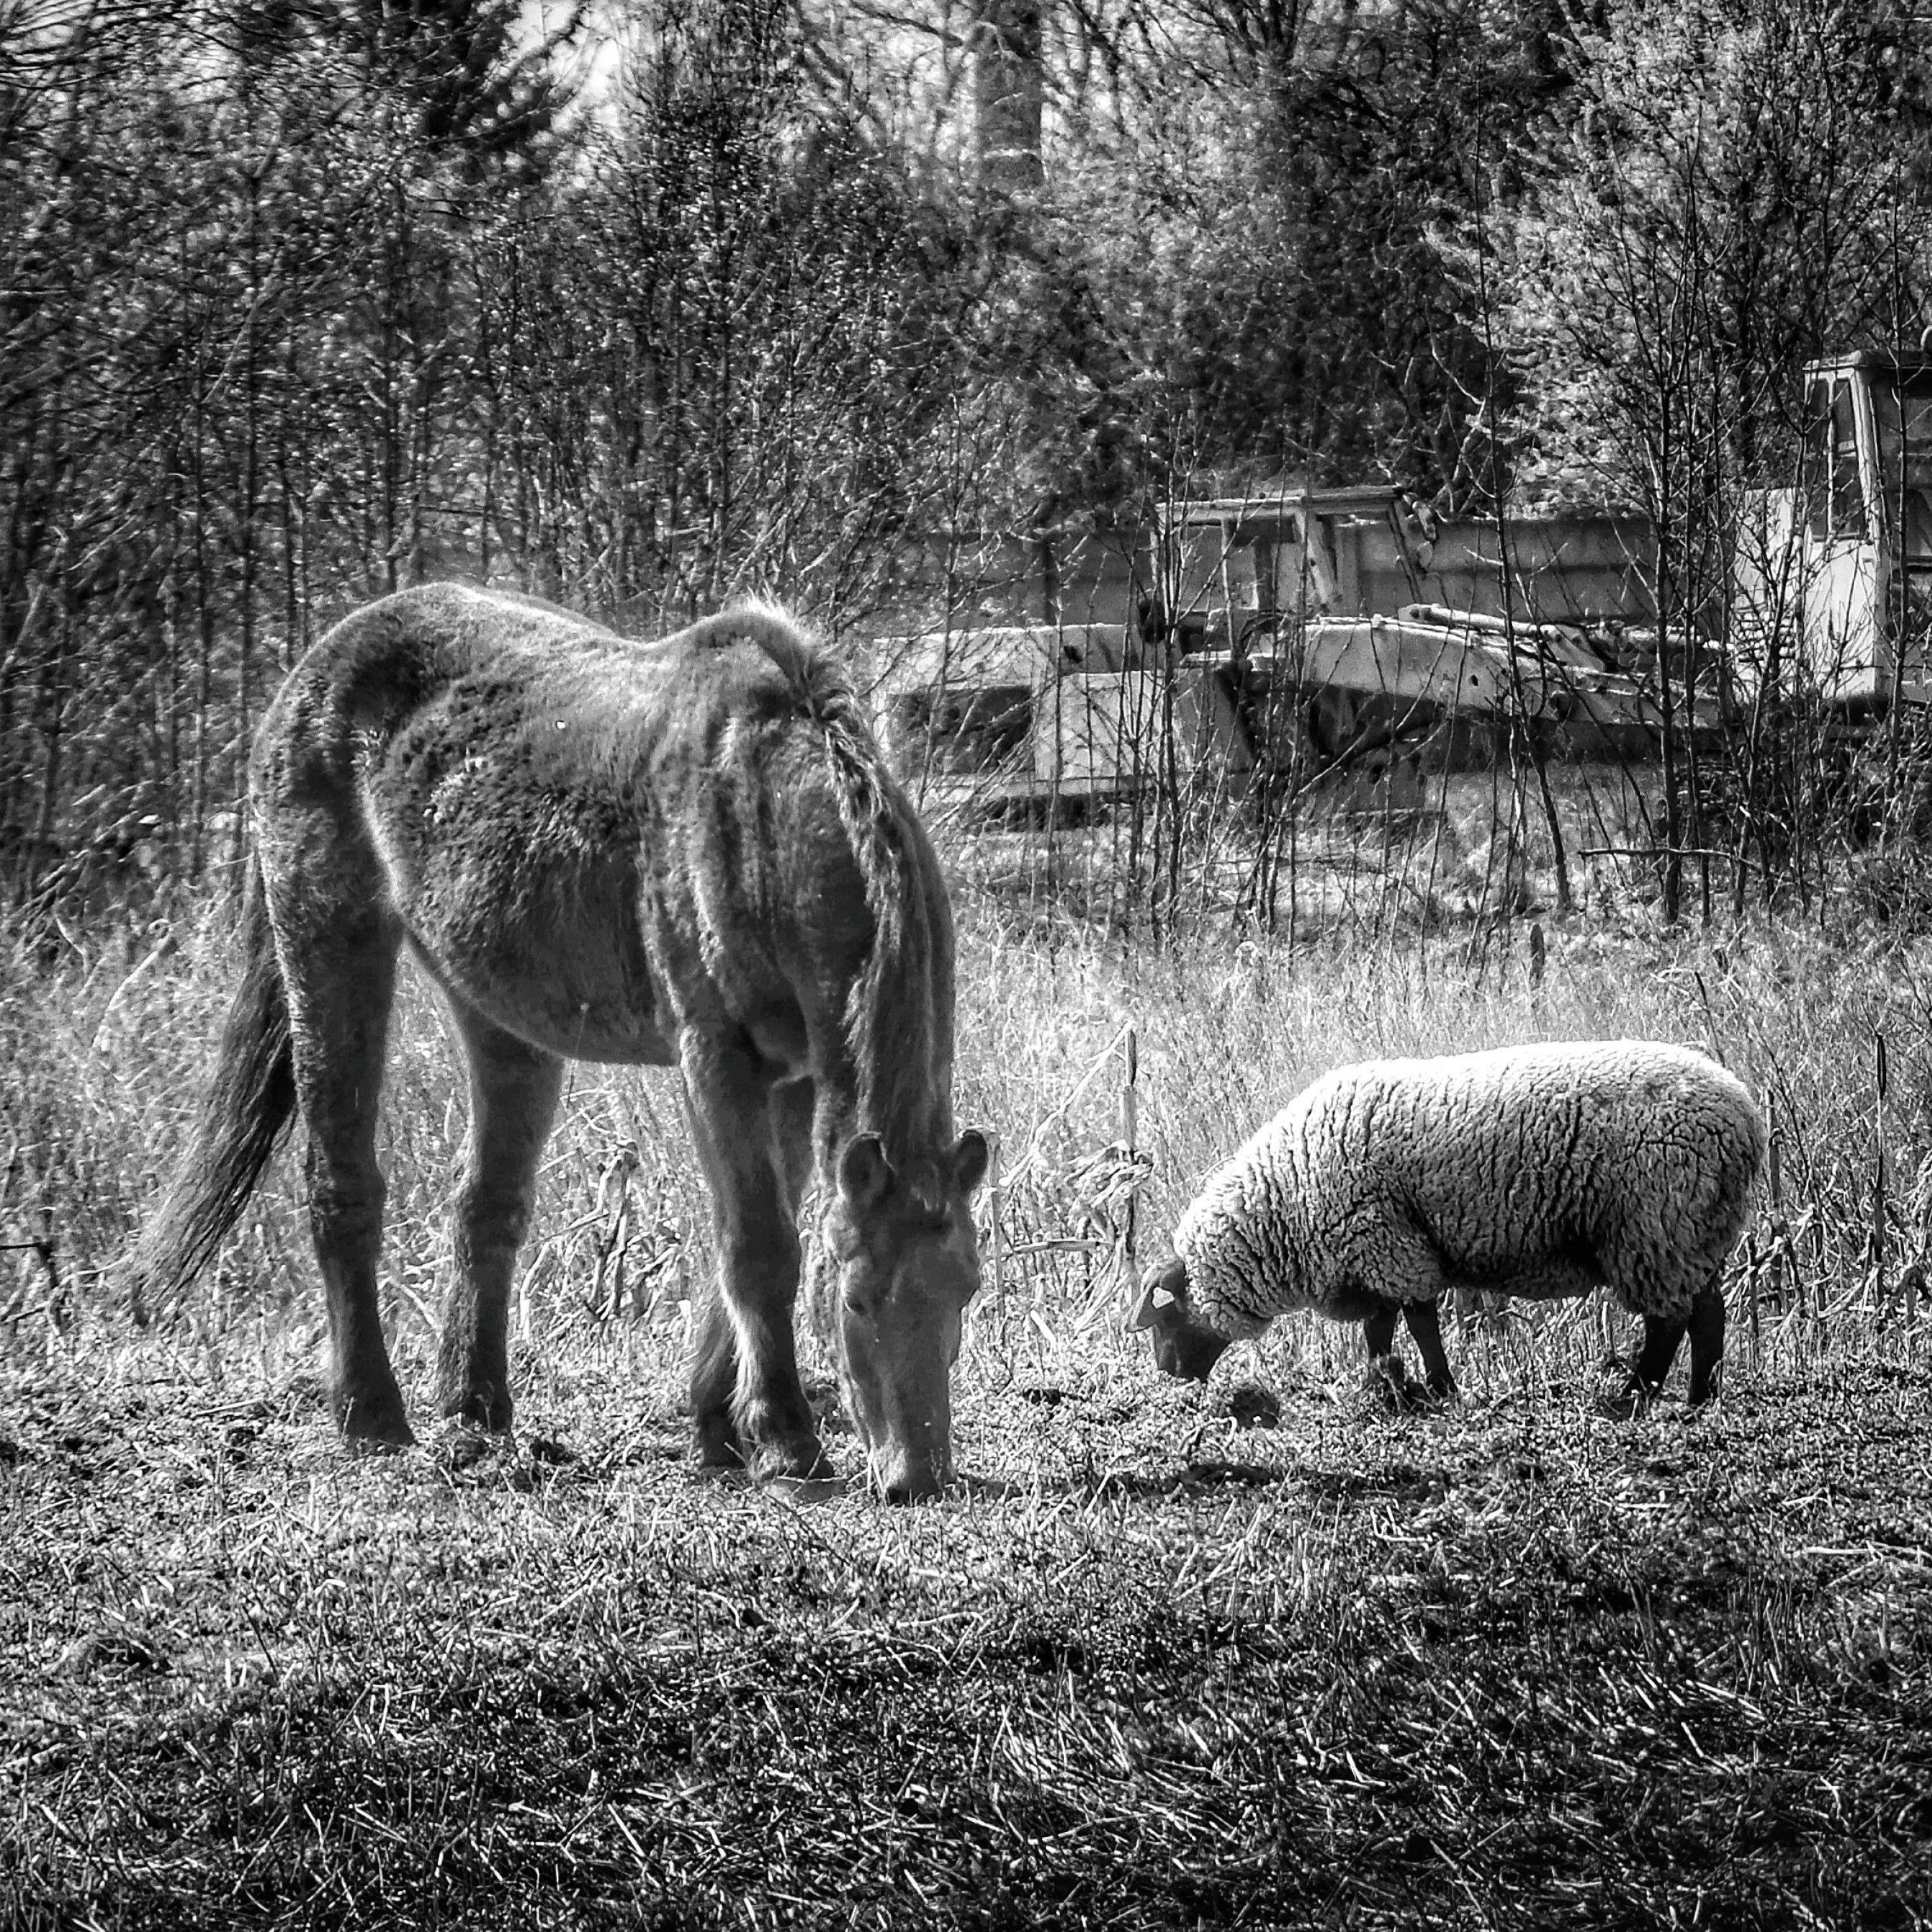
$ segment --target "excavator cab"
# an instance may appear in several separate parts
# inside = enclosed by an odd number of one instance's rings
[[[1932,352],[1867,352],[1809,364],[1805,372],[1804,436],[1798,515],[1803,568],[1803,636],[1809,668],[1822,696],[1853,706],[1932,702]]]

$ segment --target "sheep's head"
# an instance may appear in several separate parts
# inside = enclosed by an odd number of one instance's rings
[[[1156,1365],[1166,1372],[1180,1378],[1204,1382],[1230,1341],[1201,1321],[1190,1307],[1185,1264],[1178,1257],[1148,1272],[1127,1324],[1133,1329],[1151,1329]]]

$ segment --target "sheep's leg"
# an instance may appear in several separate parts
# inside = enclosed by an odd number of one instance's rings
[[[1670,1322],[1647,1314],[1644,1318],[1644,1340],[1630,1371],[1629,1393],[1641,1402],[1658,1394],[1673,1364],[1687,1328],[1684,1322]]]
[[[1725,1335],[1726,1311],[1721,1286],[1714,1280],[1694,1299],[1688,1325],[1690,1347],[1689,1403],[1699,1406],[1718,1394]]]
[[[1415,1394],[1401,1361],[1394,1353],[1395,1332],[1401,1311],[1396,1302],[1376,1300],[1362,1324],[1369,1359],[1367,1383],[1391,1411],[1405,1410],[1415,1406]]]
[[[1412,1382],[1393,1348],[1396,1323],[1404,1318],[1422,1352],[1430,1396],[1439,1398],[1451,1391],[1454,1386],[1441,1341],[1436,1305],[1447,1285],[1440,1256],[1421,1230],[1396,1226],[1382,1229],[1366,1278],[1358,1280],[1354,1306],[1369,1310],[1363,1319],[1371,1386],[1378,1384],[1390,1408],[1412,1409],[1422,1404],[1422,1390]]]
[[[1448,1364],[1439,1326],[1438,1304],[1435,1300],[1405,1302],[1401,1310],[1406,1325],[1420,1352],[1424,1368],[1428,1391],[1432,1397],[1444,1400],[1455,1394],[1456,1384]]]

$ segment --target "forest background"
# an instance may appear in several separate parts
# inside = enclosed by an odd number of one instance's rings
[[[1821,352],[1919,340],[1932,253],[1932,34],[1902,5],[1790,0],[698,0],[541,8],[485,0],[0,0],[0,1922],[39,1926],[862,1924],[1924,1926],[1932,1895],[1932,977],[1924,844],[1895,786],[1872,842],[1831,793],[1802,692],[1773,683],[1689,778],[1669,863],[1719,842],[1753,902],[1670,892],[1454,902],[1450,832],[1487,891],[1469,820],[1534,826],[1516,750],[1390,860],[1390,821],[1343,814],[1313,867],[1300,815],[1165,827],[1170,870],[1247,867],[1232,920],[1148,935],[988,886],[1020,847],[1090,837],[1098,876],[1145,860],[1141,822],[939,832],[959,920],[958,1109],[1002,1150],[980,1204],[986,1265],[954,1379],[961,1484],[929,1510],[692,1480],[681,1389],[712,1226],[674,1088],[622,1069],[574,1068],[516,1290],[517,1434],[436,1428],[428,1408],[463,1082],[415,976],[389,1059],[384,1318],[424,1453],[351,1460],[330,1429],[298,1160],[286,1159],[194,1295],[140,1307],[110,1274],[176,1152],[231,990],[227,914],[246,744],[284,668],[368,596],[443,574],[539,592],[644,634],[743,591],[781,596],[855,662],[987,556],[1128,544],[1171,500],[1292,482],[1396,484],[1457,517],[1594,502],[1648,523],[1663,628],[1724,623],[1728,558],[1754,490],[1795,481],[1801,366]],[[1239,1136],[1330,1065],[1541,1038],[1694,1040],[1762,1096],[1774,1136],[1762,1196],[1727,1280],[1732,1335],[1723,1402],[1612,1420],[1592,1399],[1621,1318],[1601,1303],[1460,1312],[1456,1406],[1394,1418],[1363,1400],[1356,1330],[1286,1320],[1202,1396],[1162,1379],[1123,1321],[1136,1271]],[[822,1310],[800,1342],[835,1459],[855,1475]],[[1339,880],[1354,890],[1334,944],[1294,923]]]
[[[1799,365],[1823,350],[1918,340],[1929,263],[1932,41],[1908,9],[1866,0],[704,0],[537,8],[499,0],[0,0],[0,881],[12,904],[54,906],[196,880],[237,849],[237,784],[250,728],[280,674],[327,623],[368,596],[446,572],[537,591],[642,632],[749,590],[782,597],[836,639],[865,636],[974,545],[1018,541],[1042,560],[1079,538],[1136,530],[1174,496],[1279,482],[1400,483],[1448,512],[1586,500],[1636,508],[1658,528],[1660,576],[1718,586],[1742,492],[1794,476]]]

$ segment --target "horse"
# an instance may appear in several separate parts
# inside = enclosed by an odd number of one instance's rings
[[[798,1370],[794,1323],[808,1185],[818,1180],[844,1395],[878,1490],[896,1502],[937,1494],[952,1478],[950,1372],[980,1268],[970,1202],[988,1165],[987,1138],[952,1121],[954,947],[949,896],[930,841],[868,729],[849,682],[792,619],[765,604],[730,610],[645,644],[538,599],[442,583],[386,596],[338,622],[296,663],[262,719],[250,758],[240,976],[206,1095],[171,1185],[124,1265],[130,1288],[158,1300],[184,1290],[236,1221],[293,1114],[306,1127],[308,1217],[329,1316],[333,1416],[350,1448],[405,1447],[414,1440],[381,1329],[376,1281],[385,1185],[375,1154],[377,1103],[399,958],[405,950],[433,982],[466,1066],[470,1110],[436,1376],[442,1413],[484,1432],[511,1427],[507,1305],[568,1059],[674,1067],[712,1208],[716,1276],[697,1298],[689,1405],[696,1462],[766,1478],[832,1474]]]

